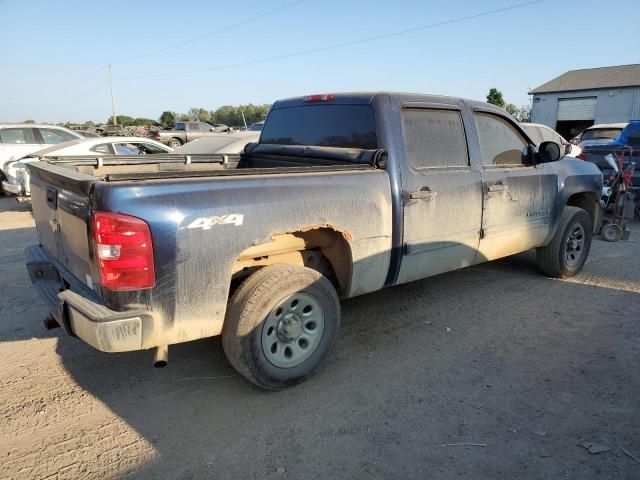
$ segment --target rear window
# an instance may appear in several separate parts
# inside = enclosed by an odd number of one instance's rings
[[[610,128],[602,129],[591,129],[587,130],[583,133],[581,137],[581,141],[589,140],[604,139],[613,139],[617,138],[620,133],[622,129]]]
[[[377,149],[377,143],[373,108],[368,105],[309,105],[305,106],[276,109],[271,111],[264,125],[259,143],[268,144],[321,146],[329,147],[371,149]]]

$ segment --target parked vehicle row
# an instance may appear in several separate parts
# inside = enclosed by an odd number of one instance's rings
[[[27,155],[19,159],[7,161],[2,167],[3,178],[2,183],[2,190],[6,193],[16,195],[30,195],[29,175],[26,168],[27,164],[38,161],[42,158],[57,156],[120,155],[142,155],[171,152],[171,148],[154,140],[136,137],[97,137],[95,138],[80,138],[50,146]]]
[[[33,284],[52,307],[48,326],[60,326],[101,351],[112,352],[153,349],[155,364],[166,365],[169,345],[222,334],[225,355],[241,375],[262,388],[280,390],[313,376],[331,349],[340,327],[340,300],[536,248],[540,270],[553,277],[569,277],[580,271],[588,255],[592,234],[600,222],[601,173],[594,164],[563,156],[557,142],[535,142],[509,114],[494,105],[451,97],[378,92],[372,93],[314,95],[277,101],[269,113],[257,143],[248,144],[243,155],[154,160],[153,156],[144,157],[144,163],[121,165],[112,160],[90,166],[85,161],[29,163],[33,211],[40,243],[26,249],[27,267]]]

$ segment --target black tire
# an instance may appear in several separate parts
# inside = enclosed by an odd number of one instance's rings
[[[271,390],[277,390],[297,384],[309,378],[317,371],[335,343],[340,323],[340,303],[335,289],[329,280],[317,271],[301,266],[281,264],[264,267],[252,275],[239,286],[231,299],[222,333],[223,348],[230,363],[239,373],[258,386]],[[311,295],[321,307],[323,317],[323,329],[310,356],[299,364],[285,368],[277,366],[270,361],[263,348],[263,330],[265,323],[276,308],[289,297],[296,294]]]
[[[183,145],[183,143],[180,139],[176,138],[171,138],[168,142],[168,146],[173,149],[178,148]]]
[[[549,276],[557,278],[565,278],[574,276],[581,270],[587,258],[590,249],[592,237],[592,219],[586,211],[578,207],[566,206],[561,216],[558,228],[551,242],[546,246],[537,249],[537,259],[540,269]],[[573,245],[574,239],[570,236],[581,229],[583,236],[579,249]]]

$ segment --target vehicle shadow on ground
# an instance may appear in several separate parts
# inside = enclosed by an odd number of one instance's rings
[[[575,445],[583,438],[640,449],[640,424],[629,419],[640,392],[637,358],[638,327],[617,316],[601,320],[611,305],[624,301],[640,312],[640,295],[551,280],[538,273],[532,253],[526,254],[396,287],[343,302],[343,324],[336,347],[320,374],[298,387],[279,392],[264,392],[238,375],[227,362],[219,339],[208,339],[170,347],[168,368],[153,370],[151,351],[107,355],[61,333],[56,350],[73,379],[130,425],[155,448],[158,458],[135,472],[111,472],[136,478],[240,478],[281,476],[283,467],[290,478],[352,478],[364,476],[406,478],[445,478],[462,475],[478,478],[539,478],[542,473],[553,478],[569,473],[575,477],[595,475],[599,471],[616,473],[608,478],[625,478],[638,466],[622,455],[593,457]],[[479,442],[487,446],[457,451],[442,447],[442,443]]]

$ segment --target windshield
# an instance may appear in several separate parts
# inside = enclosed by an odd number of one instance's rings
[[[268,144],[322,146],[329,147],[371,149],[377,149],[377,144],[373,108],[368,105],[309,105],[276,109],[271,111],[264,125],[259,143]]]
[[[581,137],[581,141],[589,140],[606,139],[611,140],[616,138],[620,133],[622,129],[618,128],[601,128],[596,129],[589,129],[584,132]]]

